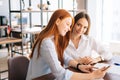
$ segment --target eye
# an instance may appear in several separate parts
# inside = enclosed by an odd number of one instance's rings
[[[84,25],[84,29],[87,29],[89,27],[85,26]]]
[[[79,23],[77,23],[77,26],[81,27],[82,25]]]

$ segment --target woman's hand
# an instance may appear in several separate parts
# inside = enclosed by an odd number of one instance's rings
[[[82,70],[80,71],[88,73],[92,72],[92,70],[93,66],[89,65],[80,65],[78,66],[79,70]]]
[[[103,67],[103,68],[93,71],[91,76],[95,79],[102,78],[105,76],[106,72],[109,67]]]
[[[90,64],[94,64],[102,60],[101,59],[100,57],[94,58],[92,58],[88,56],[85,57],[81,58],[78,59],[79,64],[80,63],[86,65]]]
[[[91,57],[85,56],[87,57],[79,58],[78,61],[81,65],[82,64],[87,65],[93,62],[93,59]]]

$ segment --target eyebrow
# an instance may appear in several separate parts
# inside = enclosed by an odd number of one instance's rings
[[[79,24],[83,26],[83,25],[82,24],[78,22],[77,24]],[[88,26],[84,26],[85,27],[89,28],[88,27]]]

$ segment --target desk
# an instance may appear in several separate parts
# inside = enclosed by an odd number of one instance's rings
[[[15,38],[11,37],[10,38],[6,37],[2,37],[1,39],[0,37],[0,44],[9,44],[13,43],[22,42],[22,39]],[[13,56],[12,53],[11,51],[11,56]],[[8,51],[9,53],[9,49],[8,47]]]
[[[2,37],[1,39],[0,37],[0,44],[7,44],[12,43],[21,42],[23,40],[21,39],[15,38],[9,37],[11,38],[6,37]]]
[[[0,29],[4,29],[8,27],[9,26],[0,26]]]

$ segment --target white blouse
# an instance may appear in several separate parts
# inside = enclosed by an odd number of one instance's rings
[[[38,51],[38,47],[35,48],[34,54],[32,59],[30,60],[29,67],[26,80],[33,80],[31,79],[36,78],[49,73],[53,73],[53,75],[57,78],[54,80],[70,80],[71,76],[72,76],[73,72],[69,71],[70,70],[65,69],[61,66],[60,61],[59,62],[57,54],[53,40],[53,35],[52,37],[46,38],[42,41],[40,48],[40,55],[38,59],[37,58]]]
[[[76,59],[80,57],[82,57],[89,56],[94,57],[95,54],[93,53],[95,52],[99,54],[104,60],[110,60],[112,58],[112,54],[113,53],[109,52],[110,51],[101,44],[97,42],[91,37],[84,35],[82,35],[81,38],[80,42],[79,40],[78,48],[76,49],[72,41],[70,39],[69,44],[67,47],[65,51],[64,57],[64,59],[66,55],[74,59]],[[68,60],[67,63],[65,64],[68,64]]]

